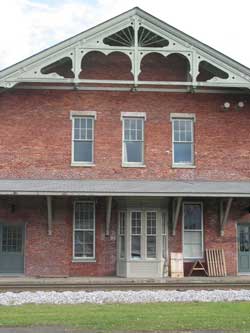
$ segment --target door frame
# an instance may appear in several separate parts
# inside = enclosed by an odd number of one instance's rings
[[[10,222],[3,219],[1,219],[0,222],[1,225],[12,225],[17,226],[21,225],[22,227],[22,244],[23,262],[23,268],[22,272],[12,273],[7,273],[9,272],[4,273],[0,273],[0,276],[21,276],[26,275],[26,238],[27,226],[27,222],[17,221],[10,221]],[[1,234],[0,241],[0,248],[2,245],[2,236]]]

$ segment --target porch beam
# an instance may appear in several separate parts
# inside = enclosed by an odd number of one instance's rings
[[[223,236],[224,236],[224,228],[228,221],[228,218],[232,204],[233,198],[228,198],[226,201],[226,206],[224,205],[224,201],[222,198],[220,201],[220,235]]]
[[[106,198],[106,226],[105,235],[108,236],[110,235],[110,227],[112,211],[112,196],[110,196]]]
[[[52,234],[52,197],[50,196],[48,196],[46,197],[47,201],[47,206],[48,222],[48,235],[51,236]]]
[[[180,213],[182,200],[184,198],[180,197],[177,197],[179,198],[173,198],[172,205],[172,235],[175,236],[176,232],[176,228]]]

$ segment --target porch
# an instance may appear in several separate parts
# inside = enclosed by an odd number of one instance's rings
[[[168,277],[155,279],[149,278],[139,279],[135,279],[115,277],[36,277],[14,276],[0,276],[0,292],[9,291],[13,291],[18,292],[27,290],[30,291],[39,291],[37,290],[47,291],[51,290],[58,291],[65,291],[69,290],[73,291],[84,290],[88,291],[101,290],[140,290],[144,289],[151,290],[185,290],[202,289],[206,290],[221,289],[250,289],[250,275],[248,276],[238,276],[216,277],[186,277],[177,279]]]
[[[175,284],[175,280],[169,280],[169,258],[171,252],[185,252],[189,255],[183,258],[186,276],[195,259],[205,260],[204,250],[210,248],[223,248],[225,252],[227,270],[228,274],[236,276],[239,272],[250,273],[250,245],[249,183],[241,182],[199,182],[155,181],[124,181],[40,180],[1,180],[0,185],[0,226],[1,256],[0,274],[23,273],[27,276],[81,276],[83,286],[88,280],[87,276],[98,277],[110,276],[115,281],[139,281],[159,283]],[[87,214],[89,227],[87,231],[82,227],[81,214]],[[186,230],[183,215],[185,205],[185,212],[190,215]],[[239,225],[244,226],[240,229],[241,245],[239,248],[237,229]],[[196,277],[187,279],[194,281],[211,281]],[[8,266],[17,259],[19,265]],[[242,259],[242,267],[238,265],[238,258]],[[120,279],[113,276],[121,276],[129,279]],[[21,226],[21,228],[7,228],[10,226]],[[244,270],[238,270],[244,266]],[[13,244],[13,234],[15,239]]]

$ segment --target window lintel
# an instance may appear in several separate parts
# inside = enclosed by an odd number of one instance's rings
[[[144,118],[145,121],[146,119],[146,113],[144,112],[121,112],[121,120],[122,120],[127,117],[130,118]]]
[[[77,111],[73,110],[71,111],[70,112],[70,117],[71,121],[74,117],[93,117],[96,121],[97,116],[97,112],[95,111]]]
[[[193,113],[170,113],[170,120],[171,122],[176,119],[190,119],[194,121],[195,123],[196,121],[196,115]]]

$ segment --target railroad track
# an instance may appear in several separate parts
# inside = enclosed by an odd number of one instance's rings
[[[203,282],[201,283],[181,282],[177,283],[173,282],[169,282],[165,283],[123,283],[117,284],[107,283],[103,284],[93,283],[88,284],[84,283],[34,283],[30,284],[24,283],[0,283],[0,292],[13,291],[11,292],[32,291],[76,291],[83,290],[87,291],[102,290],[106,291],[115,290],[183,290],[196,290],[233,289],[250,289],[250,282],[223,282],[207,283]]]

